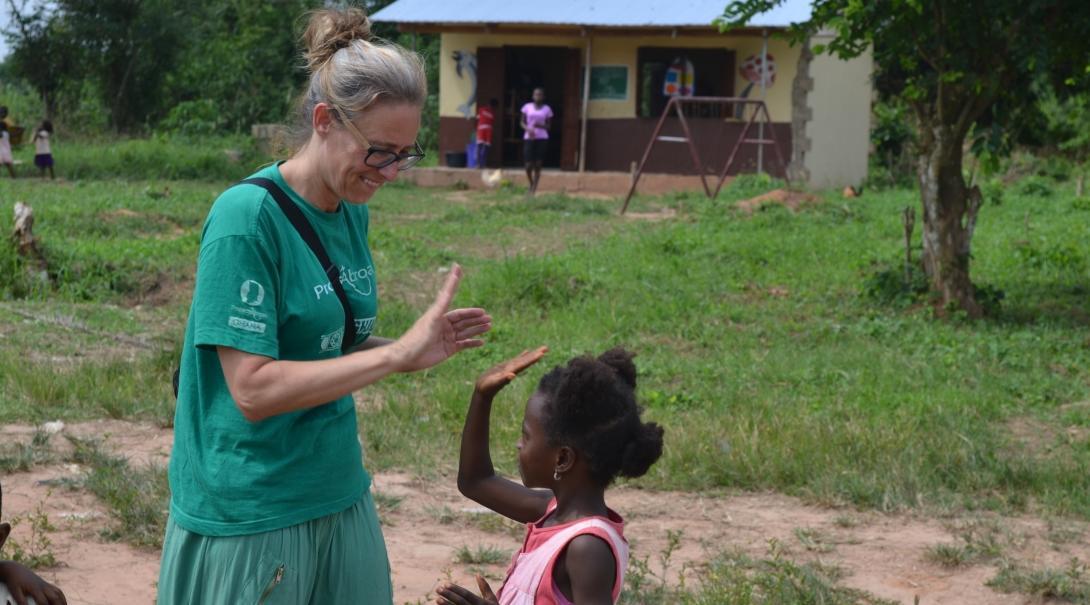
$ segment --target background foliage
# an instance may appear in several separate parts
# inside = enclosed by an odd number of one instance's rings
[[[65,134],[92,135],[108,132],[139,135],[157,132],[195,136],[248,133],[252,124],[288,121],[292,107],[306,80],[298,41],[308,11],[328,4],[317,0],[58,0],[52,3],[7,0],[14,20],[6,33],[12,50],[0,70],[0,102],[8,105],[18,123],[29,127],[48,115]],[[419,50],[427,63],[430,94],[420,139],[426,149],[436,144],[438,37],[400,34],[392,24],[374,24],[374,34]],[[340,4],[363,5],[371,14],[393,0],[373,0]]]

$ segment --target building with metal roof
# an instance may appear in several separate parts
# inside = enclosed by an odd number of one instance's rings
[[[545,164],[566,170],[630,171],[645,158],[647,171],[684,174],[763,171],[824,187],[857,184],[866,176],[871,100],[871,59],[869,53],[848,62],[809,52],[810,44],[793,44],[778,34],[792,24],[810,19],[810,0],[786,0],[775,9],[755,17],[746,28],[721,33],[713,21],[722,14],[728,0],[552,0],[543,4],[505,0],[398,0],[372,16],[373,21],[397,23],[401,31],[440,35],[439,112],[440,162],[449,165],[474,164],[478,107],[495,99],[498,109],[490,135],[492,143],[483,159],[487,167],[519,166],[525,157],[521,113],[534,88],[544,87],[551,110]],[[734,101],[685,103],[685,118],[663,112],[673,97],[712,97]]]

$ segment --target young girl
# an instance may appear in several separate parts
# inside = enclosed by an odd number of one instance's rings
[[[15,179],[15,174],[13,166],[13,158],[11,146],[10,136],[7,125],[4,121],[0,120],[0,164],[6,165],[9,175]]]
[[[462,440],[458,485],[462,494],[507,517],[528,524],[524,543],[511,565],[497,596],[479,575],[477,579],[481,597],[459,585],[440,585],[436,602],[442,605],[580,605],[616,603],[629,555],[621,517],[605,505],[604,492],[617,476],[642,477],[662,453],[663,428],[654,423],[642,423],[635,395],[636,371],[631,354],[617,347],[596,358],[578,357],[546,374],[527,403],[518,448],[518,463],[523,485],[495,475],[489,452],[489,419],[493,397],[520,372],[540,360],[547,350],[543,347],[494,367],[478,379],[468,412]]]
[[[43,179],[47,168],[50,178],[54,179],[54,161],[51,151],[50,139],[53,132],[53,127],[50,120],[43,120],[36,132],[34,137],[35,149],[35,164],[39,169]]]

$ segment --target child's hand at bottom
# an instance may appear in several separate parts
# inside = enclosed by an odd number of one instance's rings
[[[477,596],[469,590],[458,585],[448,584],[442,585],[436,589],[437,595],[436,605],[498,605],[498,599],[483,576],[477,575],[476,580],[482,596]]]
[[[492,397],[508,384],[515,379],[516,375],[520,373],[543,358],[547,351],[547,347],[543,346],[536,349],[524,351],[519,355],[489,369],[477,379],[475,387],[476,392],[487,397]]]
[[[25,567],[11,561],[2,561],[0,565],[0,584],[6,585],[16,605],[27,605],[28,597],[33,598],[37,605],[67,605],[65,597],[61,590],[45,581]]]

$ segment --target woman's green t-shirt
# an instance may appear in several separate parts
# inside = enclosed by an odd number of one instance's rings
[[[371,485],[363,465],[355,408],[351,395],[315,407],[252,422],[244,418],[228,391],[216,348],[222,346],[280,360],[318,360],[340,356],[344,327],[344,310],[319,262],[268,192],[256,185],[237,185],[224,192],[214,203],[204,226],[182,358],[173,450],[170,464],[171,512],[177,524],[195,533],[212,536],[245,535],[283,528],[343,510],[355,503]],[[340,280],[350,301],[357,328],[357,345],[372,333],[378,307],[375,275],[368,244],[368,207],[341,201],[337,211],[326,213],[307,203],[287,185],[275,164],[252,175],[274,180],[300,208],[316,231],[331,260],[340,267]]]

